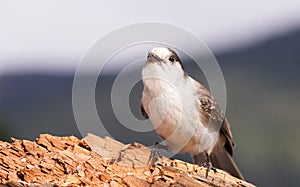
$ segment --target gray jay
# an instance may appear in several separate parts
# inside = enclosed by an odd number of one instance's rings
[[[232,157],[234,144],[232,138],[232,134],[230,130],[230,126],[220,108],[209,91],[202,85],[187,74],[177,54],[169,48],[165,47],[155,47],[149,51],[146,64],[142,71],[142,76],[144,88],[142,93],[141,104],[141,111],[144,117],[150,119],[156,131],[165,141],[167,146],[167,150],[182,153],[190,153],[195,163],[199,165],[207,165],[208,171],[214,167],[225,170],[237,178],[244,179],[241,173],[237,167]]]

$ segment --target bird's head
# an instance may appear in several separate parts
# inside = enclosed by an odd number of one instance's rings
[[[167,69],[172,71],[185,72],[181,61],[178,56],[174,51],[169,48],[165,47],[155,47],[149,51],[147,59],[147,63],[155,63],[162,67],[163,69]]]

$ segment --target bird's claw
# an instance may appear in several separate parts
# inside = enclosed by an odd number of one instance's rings
[[[110,163],[114,164],[121,161],[123,156],[124,156],[125,151],[130,148],[131,145],[132,147],[132,144],[126,144],[119,152],[116,158],[111,159]]]
[[[156,142],[154,146],[151,147],[151,150],[147,165],[150,166],[156,165],[154,164],[159,160],[163,158],[163,157],[159,152],[160,147],[162,149],[166,149],[166,146],[162,145],[157,142]]]
[[[217,172],[217,168],[213,167],[212,163],[210,162],[206,162],[208,163],[204,163],[201,165],[207,169],[206,172],[206,178],[207,178],[209,173],[211,170],[215,172]]]

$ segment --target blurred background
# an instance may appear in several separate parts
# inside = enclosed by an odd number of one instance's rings
[[[73,0],[61,1],[19,1],[21,2],[1,1],[0,8],[0,140],[10,141],[10,137],[34,140],[41,133],[50,133],[54,135],[74,135],[81,138],[72,112],[72,85],[75,71],[80,59],[96,41],[117,28],[134,23],[149,21],[168,23],[184,28],[203,40],[212,51],[221,66],[225,80],[228,93],[226,115],[231,125],[236,147],[234,157],[247,180],[259,186],[296,186],[300,184],[300,128],[299,124],[300,104],[300,1],[287,1],[275,2],[270,0],[262,1],[194,1],[158,1],[154,0],[144,3],[137,1],[112,1],[105,3],[94,1],[85,2]],[[115,117],[111,108],[110,93],[113,82],[121,69],[117,61],[101,75],[101,84],[97,81],[96,100],[99,115],[110,134],[116,139],[125,143],[136,141],[149,145],[153,144],[158,137],[154,132],[138,134],[123,127]],[[139,101],[141,96],[142,86],[139,82],[133,89],[129,102],[132,112],[137,118],[142,119],[139,110]],[[206,83],[201,71],[195,71],[192,64],[187,62],[185,65],[188,72],[199,81]],[[188,161],[189,157],[185,155],[178,157]],[[89,76],[88,68],[85,76]]]

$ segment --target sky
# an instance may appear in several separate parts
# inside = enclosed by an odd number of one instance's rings
[[[262,1],[258,0],[244,1],[236,0],[218,1],[214,0],[198,1],[179,1],[175,0],[169,1],[152,0],[148,1],[131,0],[125,1],[108,1],[104,3],[99,1],[63,0],[40,1],[36,0],[18,1],[1,0],[0,5],[0,76],[7,74],[19,72],[74,72],[82,57],[95,42],[111,32],[126,25],[145,22],[155,22],[168,23],[185,29],[204,41],[213,52],[217,52],[247,46],[259,41],[288,31],[300,26],[300,0],[279,1],[269,0]]]

